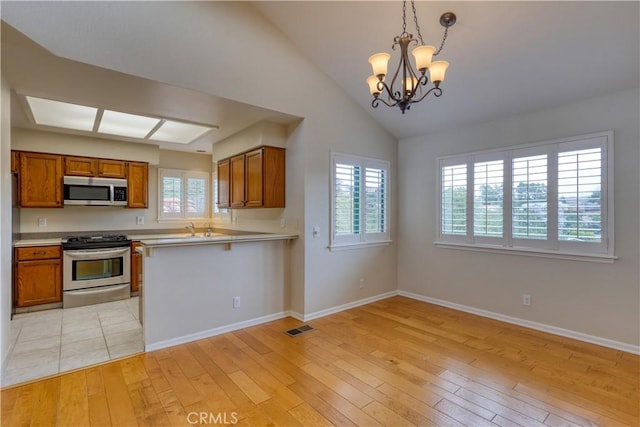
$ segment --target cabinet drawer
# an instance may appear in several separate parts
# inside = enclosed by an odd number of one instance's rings
[[[16,257],[17,261],[34,260],[61,258],[61,246],[39,246],[37,247],[28,247],[16,248]]]

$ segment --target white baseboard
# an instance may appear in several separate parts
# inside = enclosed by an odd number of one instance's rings
[[[308,314],[301,316],[303,321],[307,321],[322,317],[349,309],[381,300],[387,298],[398,295],[398,291],[393,290],[389,292],[366,298],[348,303],[338,306],[322,310],[317,311],[313,313]],[[294,317],[300,320],[300,318],[293,316]],[[299,316],[301,314],[295,313]]]
[[[626,343],[587,334],[562,328],[505,315],[472,307],[446,301],[400,290],[397,294],[405,297],[473,314],[505,322],[548,333],[578,340],[634,354],[640,354],[640,347]]]
[[[195,333],[182,336],[168,340],[158,342],[145,345],[145,352],[157,350],[211,337],[233,331],[257,325],[286,317],[292,317],[303,322],[325,316],[390,297],[398,295],[398,291],[393,291],[363,299],[335,307],[319,311],[306,315],[290,310],[260,317]]]
[[[640,347],[626,343],[540,323],[501,314],[430,297],[400,290],[388,292],[308,314],[303,314],[290,310],[243,321],[171,339],[150,344],[144,347],[147,352],[190,342],[253,326],[287,317],[292,317],[300,321],[305,322],[398,295],[433,304],[528,328],[598,345],[634,354],[640,354]]]
[[[174,338],[167,340],[145,345],[145,352],[153,351],[186,343],[226,333],[245,328],[280,319],[290,316],[292,313],[288,312],[281,312],[243,321],[203,331]]]

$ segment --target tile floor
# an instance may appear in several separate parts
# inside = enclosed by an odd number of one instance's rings
[[[15,315],[11,323],[11,332],[14,345],[9,357],[6,371],[2,378],[2,387],[53,374],[110,360],[143,351],[142,329],[139,320],[138,297],[130,299],[67,309],[59,309]]]

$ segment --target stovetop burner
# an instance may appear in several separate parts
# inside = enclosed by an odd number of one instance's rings
[[[68,236],[63,243],[63,249],[89,249],[108,248],[129,246],[131,242],[127,235],[104,234],[101,235]]]

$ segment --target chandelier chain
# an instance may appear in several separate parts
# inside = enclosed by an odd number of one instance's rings
[[[406,0],[403,0],[403,31],[402,35],[408,34],[406,32]]]
[[[445,29],[442,41],[440,46],[437,51],[433,54],[433,56],[437,56],[440,53],[444,46],[445,42],[447,38],[448,32],[448,27],[445,27]]]
[[[421,33],[417,18],[416,10],[414,0],[411,0],[412,9],[413,11],[414,21],[418,36],[419,40],[421,45],[424,45],[424,42]]]

